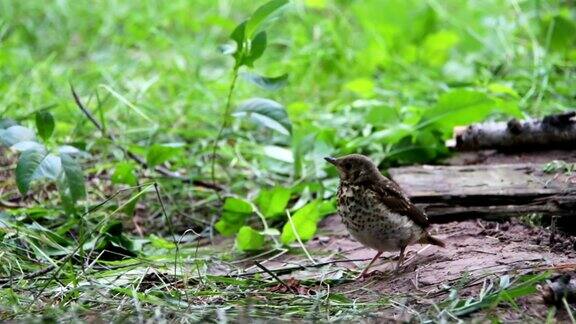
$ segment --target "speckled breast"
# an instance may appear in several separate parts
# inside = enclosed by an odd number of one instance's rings
[[[422,229],[418,226],[406,216],[391,212],[378,198],[376,193],[356,185],[345,184],[341,184],[338,193],[339,212],[345,225],[353,237],[362,244],[380,251],[390,251],[397,250],[418,240],[423,233]]]

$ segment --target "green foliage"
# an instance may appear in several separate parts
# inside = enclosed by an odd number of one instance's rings
[[[221,234],[225,236],[229,236],[233,235],[238,232],[241,227],[243,226],[247,218],[252,215],[253,211],[252,205],[248,202],[242,199],[230,197],[225,199],[222,215],[219,220],[214,226],[218,231]]]
[[[173,143],[171,144],[155,144],[151,146],[148,150],[146,157],[147,164],[151,167],[159,165],[171,159],[179,154],[182,150],[183,144],[179,143]]]
[[[263,249],[265,242],[265,237],[257,231],[248,226],[242,226],[239,230],[235,240],[236,248],[240,251],[244,252],[249,251],[255,251]]]
[[[50,112],[44,111],[40,111],[35,114],[36,127],[41,138],[46,141],[51,137],[54,130],[55,124],[54,118]]]
[[[23,126],[14,125],[4,129],[0,129],[0,139],[2,144],[16,151],[22,152],[19,157],[15,173],[16,183],[21,194],[26,196],[31,186],[32,182],[45,179],[56,182],[62,201],[64,209],[69,213],[74,213],[76,203],[86,197],[85,182],[82,169],[76,160],[72,155],[79,155],[80,151],[73,147],[65,145],[57,148],[57,153],[51,153],[44,145],[34,141],[35,137],[33,131]],[[50,139],[54,128],[54,118],[48,113],[36,113],[36,124],[39,133],[44,140]]]
[[[44,150],[26,150],[21,155],[16,171],[16,181],[21,194],[25,195],[28,191],[31,181],[44,177],[53,176],[54,172],[41,172],[40,166],[48,153]],[[54,163],[48,163],[46,169],[51,171],[55,168]]]
[[[111,181],[116,184],[126,184],[134,187],[137,183],[138,179],[135,173],[135,169],[134,165],[130,162],[126,161],[123,161],[116,164],[114,172],[111,177]]]
[[[280,238],[283,244],[287,245],[296,241],[298,236],[302,241],[306,241],[312,238],[316,232],[317,228],[317,224],[320,219],[320,215],[318,206],[320,202],[314,201],[299,209],[292,217],[292,222],[288,221],[283,227],[281,236]]]
[[[284,74],[280,76],[276,77],[265,77],[255,73],[245,72],[240,75],[245,79],[258,86],[264,89],[273,91],[278,90],[286,86],[288,78],[288,74]]]
[[[295,242],[293,224],[302,241],[312,237],[322,217],[334,212],[335,172],[321,157],[354,153],[369,154],[384,169],[395,164],[432,163],[449,154],[443,144],[451,135],[453,126],[482,121],[541,115],[574,109],[574,63],[576,56],[574,8],[567,1],[441,1],[391,0],[342,1],[320,0],[289,1],[199,1],[175,0],[159,4],[154,1],[97,1],[92,3],[51,1],[0,1],[0,142],[1,147],[0,200],[19,207],[0,212],[0,238],[2,242],[2,278],[16,278],[55,264],[58,268],[35,280],[14,280],[0,292],[0,303],[21,316],[32,316],[42,311],[59,312],[75,322],[76,312],[105,309],[101,296],[125,306],[124,311],[145,316],[168,309],[190,321],[206,321],[205,305],[197,309],[185,301],[207,296],[237,305],[253,303],[253,299],[232,299],[250,288],[258,291],[255,281],[204,275],[207,267],[222,263],[219,257],[237,258],[235,251],[196,250],[215,233],[236,237],[236,249],[242,252],[282,248]],[[331,293],[303,298],[287,311],[300,319],[328,307],[321,319],[349,321],[347,315],[359,311],[361,303]],[[489,290],[494,296],[457,301],[449,312],[462,314],[506,300],[517,282],[510,280],[511,286]],[[102,126],[103,133],[76,108],[66,85],[72,80],[92,117]],[[128,149],[152,167],[162,165],[186,179],[185,184],[145,168],[125,154]],[[222,204],[215,193],[201,185],[213,182],[223,188],[222,196],[234,195]],[[574,168],[554,163],[545,170],[570,172]],[[163,206],[151,190],[150,182],[158,183]],[[60,303],[36,303],[53,297],[56,290]],[[288,304],[284,293],[269,303]],[[224,316],[237,311],[223,304]],[[80,246],[73,259],[62,260]],[[215,178],[210,177],[213,160]],[[246,82],[235,82],[240,75]],[[28,196],[12,195],[18,191]]]
[[[248,117],[254,122],[262,126],[276,131],[284,135],[289,135],[292,127],[287,113],[284,107],[279,103],[269,99],[258,98],[254,98],[245,101],[237,108],[234,114],[237,117]]]
[[[284,215],[287,206],[291,196],[291,190],[287,188],[279,187],[273,187],[275,188],[261,190],[257,199],[258,206],[263,215],[267,218],[271,218],[276,217],[280,215]]]

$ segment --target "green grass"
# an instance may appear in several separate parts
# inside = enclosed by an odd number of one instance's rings
[[[87,195],[74,214],[64,208],[55,186],[44,183],[33,186],[31,196],[21,200],[13,179],[16,154],[5,149],[0,172],[0,200],[15,206],[0,212],[0,278],[15,278],[0,289],[0,319],[61,318],[69,320],[99,317],[121,321],[124,315],[134,321],[142,318],[196,320],[246,316],[268,318],[285,313],[295,318],[328,320],[349,319],[391,306],[389,300],[361,303],[321,290],[312,298],[265,292],[274,283],[260,279],[241,279],[232,283],[220,277],[205,277],[207,266],[245,257],[231,246],[225,252],[196,247],[196,242],[210,240],[219,234],[212,227],[221,215],[222,202],[214,192],[164,178],[129,161],[122,149],[128,149],[151,162],[161,151],[167,154],[163,166],[197,180],[211,181],[211,150],[224,114],[234,60],[220,53],[219,46],[230,42],[229,34],[264,1],[223,1],[24,1],[0,1],[0,119],[11,119],[34,130],[35,112],[48,110],[56,120],[54,135],[44,144],[51,149],[69,143],[90,154],[80,160],[86,177]],[[217,146],[215,181],[227,189],[222,195],[238,197],[254,205],[241,222],[256,229],[282,229],[287,220],[285,213],[265,214],[262,190],[278,187],[290,189],[289,199],[278,210],[290,210],[295,219],[314,219],[307,229],[332,210],[329,203],[316,206],[320,213],[295,215],[307,203],[330,198],[335,189],[334,171],[327,168],[321,157],[356,152],[369,154],[383,166],[434,161],[447,155],[443,145],[453,126],[490,119],[544,115],[574,108],[576,72],[576,29],[574,8],[561,0],[417,1],[389,1],[295,0],[265,25],[269,47],[253,69],[240,69],[274,77],[288,73],[288,84],[275,92],[257,87],[240,77],[231,98],[232,108],[254,96],[273,99],[285,107],[292,131],[288,136],[248,118],[234,118]],[[70,84],[108,133],[115,136],[115,143],[102,136],[74,104]],[[267,231],[263,249],[283,249],[273,232]],[[52,266],[51,271],[26,280],[18,277]],[[115,180],[113,172],[124,167],[132,177]],[[150,181],[159,181],[162,207]],[[181,145],[175,150],[162,151],[165,143]],[[128,185],[135,187],[109,199],[114,193]]]

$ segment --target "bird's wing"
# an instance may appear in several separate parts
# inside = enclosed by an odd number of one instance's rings
[[[382,202],[389,208],[391,212],[407,216],[415,223],[425,229],[429,226],[429,222],[427,216],[410,201],[403,193],[401,188],[395,183],[387,179],[377,179],[380,181],[373,181],[369,186],[370,190],[374,191]]]

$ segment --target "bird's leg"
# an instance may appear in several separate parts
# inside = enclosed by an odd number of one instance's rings
[[[378,251],[377,253],[365,268],[362,272],[357,278],[362,278],[368,275],[368,271],[370,267],[375,261],[378,257],[380,257],[383,252],[384,251]]]
[[[406,247],[405,246],[400,249],[400,254],[399,258],[395,271],[397,273],[404,260],[405,251]]]

